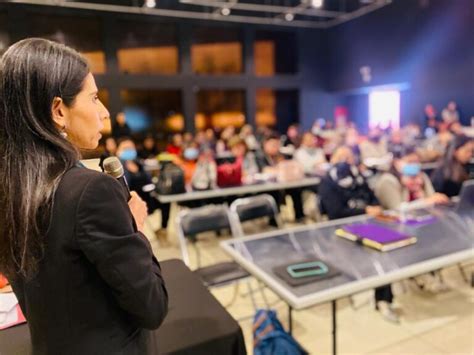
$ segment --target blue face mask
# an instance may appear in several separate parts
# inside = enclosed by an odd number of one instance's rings
[[[416,176],[420,173],[421,169],[421,165],[418,163],[406,163],[402,168],[402,172],[401,170],[402,175],[409,176]]]
[[[122,151],[119,157],[121,160],[126,161],[135,160],[137,157],[137,151],[133,149],[126,149]]]
[[[186,150],[185,148],[183,155],[186,160],[195,160],[198,158],[199,154],[199,150],[196,148],[187,148]]]

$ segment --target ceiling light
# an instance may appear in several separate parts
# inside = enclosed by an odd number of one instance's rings
[[[229,8],[225,7],[221,9],[221,14],[224,16],[229,16],[231,12],[231,10]]]
[[[311,0],[311,6],[315,8],[321,8],[323,5],[323,0]]]
[[[154,0],[146,0],[144,6],[148,8],[155,8],[156,6],[156,1]]]
[[[285,16],[285,20],[288,21],[293,21],[294,17],[295,16],[291,13],[286,13]]]

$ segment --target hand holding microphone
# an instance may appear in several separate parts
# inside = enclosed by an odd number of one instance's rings
[[[148,215],[147,210],[148,210],[147,205],[139,196],[135,191],[132,191],[130,200],[128,202],[129,207],[137,225],[137,229],[144,234],[144,226],[147,215]]]
[[[117,179],[121,184],[124,188],[128,194],[128,204],[137,226],[138,231],[144,233],[144,226],[147,215],[147,211],[148,209],[146,204],[139,196],[134,190],[130,192],[128,184],[124,175],[124,171],[121,161],[116,157],[108,157],[103,161],[104,172],[109,175]]]

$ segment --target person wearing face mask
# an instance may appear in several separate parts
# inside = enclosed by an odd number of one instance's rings
[[[436,193],[428,176],[422,171],[419,157],[414,148],[408,148],[396,156],[393,162],[391,171],[382,175],[375,184],[375,194],[383,207],[387,209],[397,209],[401,207],[402,203],[417,201],[428,204],[441,204],[449,202],[449,198],[444,194]],[[416,278],[417,282],[422,285],[423,289],[435,293],[446,290],[446,286],[437,278],[435,274],[431,273]]]
[[[375,184],[375,194],[383,207],[387,209],[399,209],[402,203],[422,199],[427,203],[434,203],[432,204],[444,203],[449,200],[445,194],[436,193],[428,176],[422,171],[419,157],[415,149],[411,147],[401,152],[394,158],[390,172],[382,174]]]
[[[199,157],[199,151],[197,143],[193,142],[187,146],[183,149],[182,156],[176,159],[175,163],[183,169],[185,177],[185,181],[186,185],[190,185],[192,181],[195,170],[196,172],[197,161]]]
[[[325,177],[321,181],[318,192],[320,203],[321,212],[326,213],[330,220],[366,214],[372,216],[376,216],[382,213],[382,209],[379,205],[377,198],[369,187],[364,177],[355,164],[355,158],[350,148],[345,146],[337,148],[331,159],[332,166]],[[397,323],[399,321],[397,313],[392,308],[393,295],[392,290],[390,285],[375,288],[375,300],[376,308],[386,320]]]
[[[445,154],[440,167],[435,170],[432,175],[432,180],[434,188],[437,192],[443,193],[450,197],[459,195],[463,182],[470,178],[468,169],[470,160],[473,158],[474,150],[474,140],[465,136],[456,136],[448,147]]]
[[[122,163],[124,170],[124,174],[131,191],[135,191],[147,204],[149,213],[152,213],[159,209],[161,212],[161,225],[159,229],[155,231],[155,235],[162,243],[166,244],[168,221],[169,221],[170,205],[169,203],[162,204],[157,199],[152,197],[149,192],[143,191],[144,186],[152,184],[151,176],[145,171],[142,164],[137,159],[137,152],[135,144],[130,138],[122,138],[119,142],[116,154]]]

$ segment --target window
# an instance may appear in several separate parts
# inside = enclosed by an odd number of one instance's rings
[[[293,74],[297,72],[297,56],[298,50],[295,33],[290,32],[256,31],[254,46],[254,54],[255,76],[271,76],[277,74]]]
[[[99,20],[95,18],[83,18],[75,16],[64,16],[37,14],[30,14],[30,24],[29,37],[41,37],[65,44],[75,49],[88,59],[92,73],[102,74],[106,72],[106,67],[105,54],[102,48],[101,41],[101,24]]]
[[[224,128],[228,126],[240,127],[245,124],[245,107],[244,103],[245,99],[245,94],[243,90],[202,90],[197,93],[197,113],[195,117],[195,126],[197,130],[200,130],[208,128]]]
[[[193,37],[191,49],[192,69],[195,74],[213,74],[217,75],[234,74],[242,73],[243,67],[242,43],[240,30],[232,28],[200,27],[193,28]]]
[[[378,127],[385,129],[390,127],[396,129],[400,128],[400,92],[395,90],[385,90],[383,91],[374,91],[369,94],[369,128]]]
[[[177,90],[122,90],[121,95],[127,122],[133,132],[150,132],[154,134],[158,133],[182,131],[184,128],[184,121],[182,113],[181,91]]]
[[[176,26],[172,24],[168,24],[122,21],[117,25],[120,30],[118,49],[117,55],[118,61],[119,71],[123,73],[134,74],[154,74],[169,75],[178,73],[179,69],[179,58],[177,41]]]
[[[275,92],[271,89],[262,88],[257,90],[256,99],[256,123],[257,127],[263,126],[270,127],[275,126],[276,122],[276,101]]]

